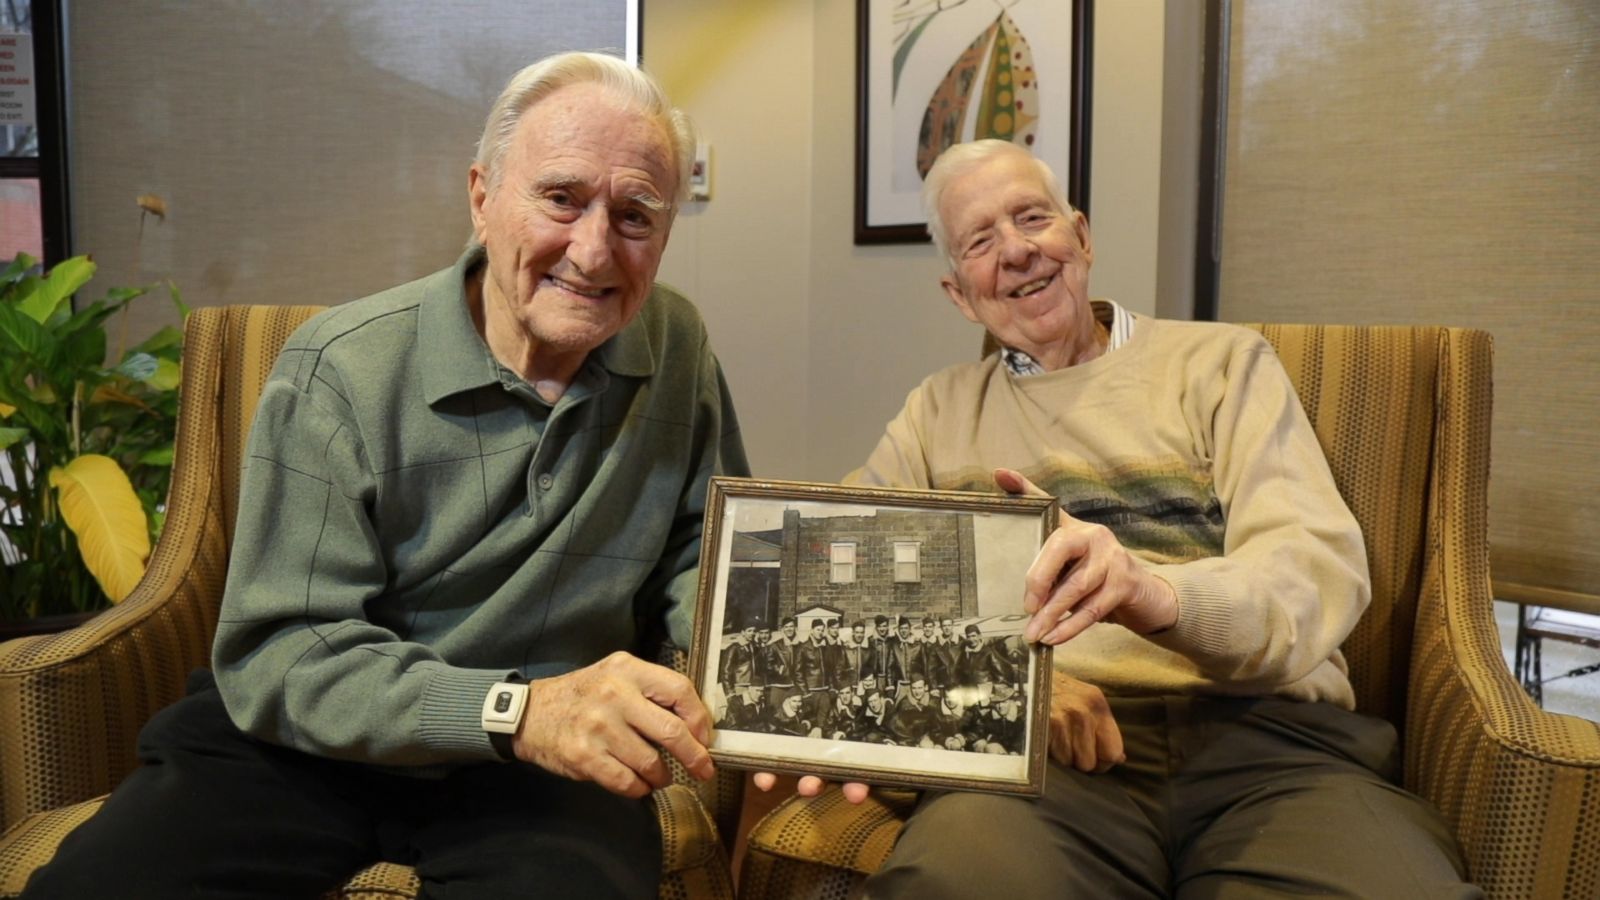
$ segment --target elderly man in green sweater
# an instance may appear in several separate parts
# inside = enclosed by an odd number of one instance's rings
[[[661,838],[645,794],[671,780],[659,746],[699,777],[710,776],[709,715],[686,678],[637,657],[664,640],[688,646],[707,477],[748,471],[729,394],[695,308],[653,280],[688,181],[693,129],[646,74],[607,56],[566,53],[517,73],[491,110],[467,182],[474,240],[452,268],[316,316],[290,338],[262,394],[244,469],[234,549],[214,649],[215,686],[199,677],[187,698],[155,717],[140,738],[145,762],[33,880],[26,897],[318,896],[378,857],[416,865],[425,896],[655,897]]]
[[[941,287],[963,316],[988,328],[1004,349],[986,359],[935,373],[914,390],[853,482],[901,487],[1044,493],[1060,498],[1065,512],[1025,579],[1026,639],[1055,645],[1049,769],[1044,797],[1036,800],[978,794],[929,794],[912,817],[886,865],[866,886],[871,897],[1245,897],[1323,895],[1369,898],[1474,897],[1452,838],[1435,809],[1397,787],[1396,737],[1389,724],[1357,714],[1340,646],[1370,600],[1364,545],[1284,370],[1260,335],[1229,325],[1153,320],[1086,295],[1093,248],[1085,216],[1069,207],[1050,169],[1015,144],[984,140],[947,150],[927,176],[923,195],[934,241],[951,265]]]

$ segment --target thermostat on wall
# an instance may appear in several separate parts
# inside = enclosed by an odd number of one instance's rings
[[[708,142],[697,142],[689,182],[689,199],[695,201],[708,201],[711,196],[711,150]]]

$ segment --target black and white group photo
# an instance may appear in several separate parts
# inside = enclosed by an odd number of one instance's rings
[[[753,622],[725,632],[719,667],[720,697],[711,705],[715,723],[720,729],[968,752],[1022,754],[1026,745],[1025,685],[1029,672],[1029,655],[1020,633],[1024,618],[1011,616],[975,620],[905,614],[894,621],[881,613],[870,621],[817,616],[808,620],[803,634],[796,616],[783,617],[777,629]]]
[[[1047,656],[1021,637],[1028,618],[1021,609],[1024,576],[1043,539],[1050,510],[1042,503],[1023,505],[1014,498],[965,495],[904,494],[798,483],[734,484],[731,498],[729,480],[713,482],[716,546],[702,584],[701,631],[697,637],[697,685],[714,719],[713,756],[781,771],[785,761],[806,772],[823,763],[870,773],[880,766],[893,778],[924,774],[1015,783],[1028,781],[1038,749]]]

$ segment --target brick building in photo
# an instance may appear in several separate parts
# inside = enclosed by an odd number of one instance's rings
[[[805,517],[797,510],[784,510],[782,529],[735,533],[726,598],[725,629],[737,630],[747,624],[777,629],[784,617],[814,617],[819,609],[840,610],[846,625],[858,619],[872,620],[876,615],[967,618],[979,615],[973,521],[971,513],[883,508],[872,515]]]
[[[977,585],[972,514],[884,508],[872,515],[807,518],[794,510],[785,511],[782,531],[778,602],[780,616],[794,615],[811,607],[826,606],[843,610],[847,622],[886,614],[891,620],[900,615],[969,617],[977,614]]]

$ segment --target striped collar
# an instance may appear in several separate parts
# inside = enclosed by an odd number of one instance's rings
[[[1105,352],[1109,353],[1122,347],[1131,337],[1134,326],[1134,316],[1114,301],[1104,299],[1091,301],[1091,309],[1096,320],[1108,328],[1109,339]],[[1046,371],[1030,356],[1022,351],[1002,346],[1001,353],[1002,361],[1010,372],[1017,377],[1042,374]]]

